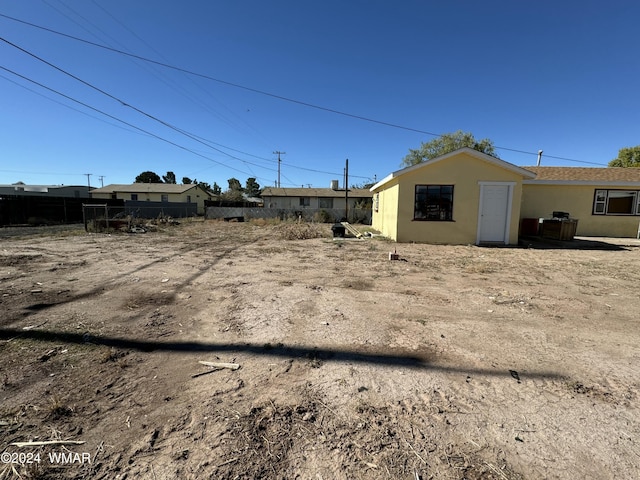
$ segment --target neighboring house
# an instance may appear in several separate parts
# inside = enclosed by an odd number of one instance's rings
[[[0,185],[0,195],[38,196],[58,197],[77,198],[90,198],[90,188],[87,186],[45,185],[29,185],[21,183],[7,185]]]
[[[399,242],[415,242],[458,244],[517,244],[521,219],[551,218],[554,212],[565,212],[578,221],[576,234],[588,236],[614,236],[635,237],[640,219],[640,169],[623,168],[521,167],[468,148],[463,148],[439,157],[392,173],[371,188],[374,195],[372,226],[386,236]]]
[[[640,220],[640,168],[622,168],[618,167],[598,168],[570,167],[524,167],[536,174],[536,178],[523,181],[523,192],[521,212],[521,218],[549,218],[554,210],[567,212],[578,221],[576,235],[585,236],[636,237]]]
[[[262,190],[262,197],[265,208],[281,209],[298,211],[299,210],[309,209],[344,210],[346,205],[345,200],[346,197],[344,189],[339,189],[334,184],[335,188],[281,188],[267,187]],[[370,204],[373,194],[367,189],[348,189],[348,197],[349,209],[353,209],[358,205]]]
[[[186,205],[191,204],[195,207],[197,214],[201,215],[205,213],[205,208],[204,201],[212,199],[213,195],[196,184],[175,184],[153,183],[135,183],[131,184],[114,184],[92,190],[91,195],[93,199],[119,199],[125,201],[125,206],[142,205],[146,204],[161,209],[163,205],[172,206]]]

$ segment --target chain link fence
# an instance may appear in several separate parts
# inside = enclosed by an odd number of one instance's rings
[[[133,232],[146,230],[149,226],[161,223],[174,223],[179,219],[195,217],[197,212],[197,205],[193,203],[173,203],[169,204],[160,202],[127,202],[122,206],[116,206],[98,203],[88,204],[83,204],[83,220],[86,232],[97,232],[124,231]]]

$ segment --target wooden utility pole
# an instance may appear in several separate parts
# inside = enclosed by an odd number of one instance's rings
[[[348,217],[349,208],[348,201],[348,190],[349,192],[348,183],[348,159],[346,159],[345,168],[345,221],[349,222]]]
[[[90,176],[93,174],[87,173],[88,174],[83,174],[87,176],[88,183],[88,187],[89,191],[91,189],[90,178]]]
[[[286,154],[286,152],[276,151],[272,153],[279,155],[278,156],[278,173],[277,186],[279,189],[281,184],[280,180],[281,164],[281,160],[280,155],[282,154]]]

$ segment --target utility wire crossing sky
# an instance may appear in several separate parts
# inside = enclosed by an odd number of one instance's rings
[[[277,184],[278,152],[282,152],[281,186],[329,186],[330,180],[342,178],[345,159],[349,157],[350,185],[372,182],[399,168],[407,151],[443,133],[462,130],[493,141],[501,159],[523,166],[536,164],[538,150],[544,150],[542,165],[606,166],[621,148],[639,144],[640,108],[636,82],[640,68],[634,22],[640,13],[640,6],[630,1],[582,2],[579,9],[544,1],[529,6],[504,1],[458,2],[454,5],[432,5],[428,2],[328,2],[300,5],[307,2],[190,2],[187,6],[165,1],[151,2],[48,0],[23,2],[10,0],[0,5],[0,97],[2,106],[0,183],[84,184],[100,177],[101,183],[131,183],[141,171],[174,172],[179,182],[184,176],[227,188],[227,179],[255,177],[263,187]]]

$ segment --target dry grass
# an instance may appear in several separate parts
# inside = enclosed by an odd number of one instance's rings
[[[328,237],[327,227],[325,225],[306,223],[282,223],[274,227],[276,231],[284,240],[303,240],[308,239]]]

